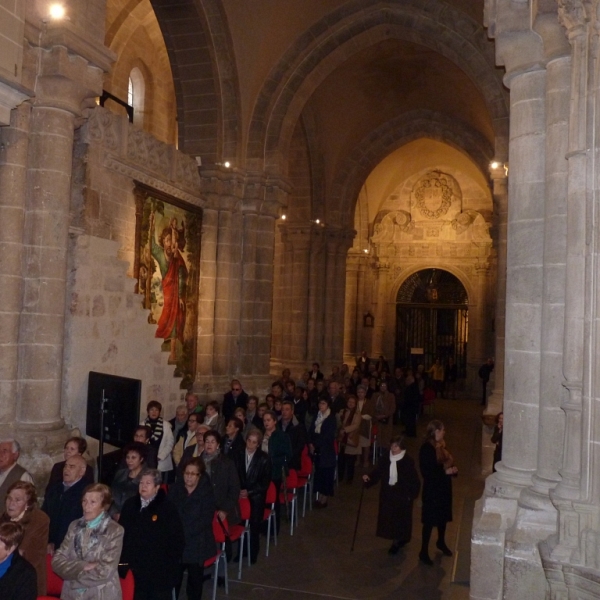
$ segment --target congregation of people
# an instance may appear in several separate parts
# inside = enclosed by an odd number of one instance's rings
[[[288,502],[291,474],[310,480],[315,509],[328,508],[336,482],[354,483],[357,467],[362,470],[361,483],[368,487],[381,483],[376,535],[393,541],[389,553],[395,554],[411,539],[413,505],[422,487],[423,525],[420,561],[432,565],[428,550],[432,528],[438,529],[437,548],[445,555],[453,555],[445,541],[446,524],[452,520],[452,479],[458,471],[444,441],[444,425],[431,420],[418,459],[423,485],[417,473],[416,461],[406,453],[404,437],[415,437],[417,422],[424,408],[427,391],[456,398],[457,370],[451,360],[444,366],[438,360],[429,371],[396,368],[391,374],[386,359],[371,360],[363,351],[351,373],[347,365],[336,366],[326,378],[317,362],[295,382],[286,368],[264,399],[246,392],[236,379],[221,401],[202,402],[190,391],[171,419],[164,418],[162,404],[153,400],[146,406],[146,417],[131,435],[131,441],[118,455],[118,467],[110,485],[94,482],[94,473],[86,458],[87,443],[82,437],[71,437],[64,445],[64,460],[53,466],[40,509],[32,477],[18,462],[20,447],[16,439],[0,440],[0,496],[6,503],[0,522],[0,599],[32,600],[46,593],[48,555],[52,571],[64,580],[61,599],[121,599],[119,579],[131,571],[135,582],[135,600],[171,600],[174,589],[178,597],[184,580],[188,600],[200,600],[205,580],[205,565],[219,553],[214,527],[225,536],[224,551],[228,561],[248,561],[243,545],[230,543],[230,531],[240,524],[249,530],[249,563],[259,560],[261,536],[266,532],[267,493],[272,492],[275,531],[279,531],[284,514],[291,518]],[[395,435],[394,426],[403,425],[404,436]]]

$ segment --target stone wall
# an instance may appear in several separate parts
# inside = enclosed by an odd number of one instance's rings
[[[128,123],[127,118],[98,107],[92,111],[87,122],[77,133],[74,152],[69,261],[68,295],[66,311],[62,416],[68,424],[85,431],[88,372],[93,370],[142,380],[142,415],[149,400],[158,400],[163,404],[165,416],[170,418],[186,391],[180,389],[180,379],[173,376],[174,367],[167,365],[168,352],[161,352],[162,340],[154,337],[156,326],[148,324],[148,311],[142,308],[141,296],[134,293],[133,266],[136,222],[134,186],[136,180],[196,206],[204,205],[199,193],[199,178],[195,161]]]

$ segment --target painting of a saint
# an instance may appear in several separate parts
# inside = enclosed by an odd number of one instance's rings
[[[199,209],[185,206],[181,202],[138,184],[136,196],[138,204],[138,228],[136,232],[138,240],[135,267],[139,293],[144,296],[143,305],[150,310],[148,322],[156,325],[155,337],[163,340],[162,350],[168,353],[168,363],[176,366],[174,375],[183,377],[182,387],[188,387],[193,381],[195,370],[195,338],[198,298],[198,274],[201,222]]]

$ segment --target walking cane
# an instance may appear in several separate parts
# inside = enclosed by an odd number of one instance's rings
[[[365,487],[364,483],[361,489],[361,490],[361,491],[358,509],[357,513],[355,526],[354,531],[351,548],[351,552],[353,552],[356,538],[359,520],[360,515],[361,511],[363,498]]]

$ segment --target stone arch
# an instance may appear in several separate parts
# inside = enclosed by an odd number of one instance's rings
[[[301,35],[272,71],[257,100],[250,127],[247,155],[249,167],[280,171],[282,158],[297,120],[307,100],[322,81],[340,65],[362,49],[386,39],[398,38],[417,43],[438,52],[453,62],[467,74],[482,93],[493,121],[497,147],[504,148],[508,136],[507,127],[508,106],[501,79],[495,71],[494,52],[481,27],[458,10],[435,0],[405,0],[382,3],[377,0],[354,0],[322,19]]]
[[[189,154],[201,157],[204,164],[213,164],[227,159],[237,161],[240,145],[240,110],[239,87],[232,42],[222,0],[179,0],[175,3],[171,0],[150,0],[161,28],[169,54],[175,87],[177,103],[179,149]]]
[[[372,170],[388,155],[407,143],[424,137],[445,143],[461,152],[474,162],[484,176],[488,177],[489,162],[494,156],[493,148],[483,136],[465,124],[432,111],[420,110],[406,113],[382,125],[363,139],[346,159],[338,170],[332,186],[327,220],[347,219],[349,224],[354,217],[354,211],[360,190]]]
[[[476,306],[475,299],[478,297],[467,273],[455,265],[446,261],[433,261],[429,259],[416,264],[412,265],[401,272],[389,285],[387,302],[395,304],[400,289],[407,279],[414,274],[425,269],[432,268],[448,271],[458,279],[465,289],[468,297],[468,307]]]

